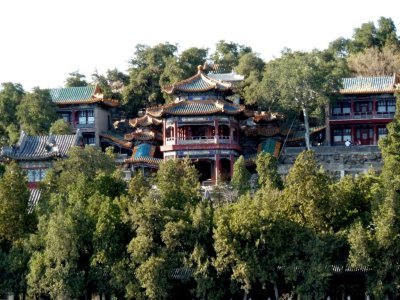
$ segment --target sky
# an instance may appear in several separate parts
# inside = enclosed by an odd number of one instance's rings
[[[0,0],[0,83],[7,82],[21,83],[26,91],[30,91],[33,87],[50,88],[62,87],[69,73],[77,71],[91,79],[91,75],[96,71],[102,75],[109,69],[117,69],[126,72],[137,44],[145,44],[151,46],[164,42],[177,43],[180,51],[193,47],[205,47],[211,50],[219,40],[223,40],[249,46],[266,61],[279,56],[282,49],[286,47],[296,50],[326,49],[329,43],[339,37],[351,38],[354,29],[369,21],[376,22],[382,16],[393,19],[400,35],[400,0],[337,0],[333,1],[315,0],[205,0],[198,1],[182,0],[96,0]]]

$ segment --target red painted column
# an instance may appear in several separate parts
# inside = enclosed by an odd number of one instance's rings
[[[373,117],[375,117],[377,112],[376,107],[376,97],[373,98],[373,102],[372,113]]]
[[[374,134],[373,141],[373,145],[377,145],[378,137],[378,129],[377,125],[374,125],[374,129],[373,130]]]
[[[178,125],[176,120],[175,119],[174,126],[174,138],[175,142],[173,143],[177,144],[178,134]]]
[[[355,127],[353,125],[351,128],[351,134],[352,140],[351,141],[354,145],[355,141],[355,137],[356,137],[355,131]]]

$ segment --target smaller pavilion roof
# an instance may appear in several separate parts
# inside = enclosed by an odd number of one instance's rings
[[[130,141],[126,141],[123,136],[110,131],[106,131],[108,132],[102,132],[100,135],[100,137],[104,139],[112,142],[123,148],[127,149],[131,149],[133,146],[133,145]]]
[[[144,116],[132,119],[129,120],[129,125],[134,128],[139,127],[145,127],[153,125],[157,126],[158,125],[162,124],[162,120],[156,118],[146,114]]]
[[[139,128],[132,132],[124,135],[124,139],[128,141],[137,140],[143,141],[158,140],[162,141],[163,139],[162,133],[158,131],[158,130],[150,128]]]
[[[342,83],[343,83],[343,87],[340,91],[341,94],[360,94],[371,93],[369,94],[378,93],[394,93],[398,87],[400,83],[399,77],[395,74],[392,76],[385,76],[367,77],[363,77],[343,78]]]
[[[158,166],[163,160],[159,158],[155,158],[154,155],[156,150],[156,146],[146,143],[142,143],[134,148],[133,152],[131,157],[125,160],[126,163],[139,164],[144,164],[154,166],[156,169]]]
[[[212,90],[225,91],[229,90],[232,88],[231,84],[227,82],[223,82],[217,79],[212,78],[207,75],[203,74],[203,66],[198,66],[198,73],[191,77],[182,81],[169,85],[163,87],[163,91],[170,95],[176,92],[204,92]]]
[[[154,117],[161,117],[165,115],[174,115],[178,116],[185,115],[209,115],[213,114],[222,113],[233,115],[239,114],[245,110],[244,106],[236,104],[223,100],[187,100],[175,103],[171,103],[163,106],[155,107],[147,109],[147,114]]]
[[[53,102],[57,104],[83,104],[98,103],[102,103],[108,106],[114,107],[119,105],[118,101],[110,99],[105,99],[102,91],[100,87],[92,85],[87,86],[50,89],[49,92]]]
[[[48,160],[57,157],[66,157],[71,147],[80,145],[81,135],[79,129],[76,134],[68,135],[58,135],[36,136],[29,136],[24,132],[22,132],[19,141],[15,146],[2,148],[0,152],[0,156],[20,161],[25,160]]]

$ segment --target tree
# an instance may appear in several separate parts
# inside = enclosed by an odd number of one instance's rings
[[[122,92],[124,88],[129,82],[129,76],[115,68],[111,70],[107,70],[106,75],[100,75],[97,71],[92,75],[93,83],[99,86],[102,90],[105,98],[110,98],[116,100],[122,100]]]
[[[227,42],[221,39],[216,45],[216,50],[211,56],[211,58],[218,67],[218,73],[228,73],[235,69],[235,67],[239,64],[239,60],[241,56],[252,51],[250,47],[242,45],[232,42]]]
[[[330,228],[330,217],[332,206],[329,195],[329,177],[322,172],[318,167],[314,157],[314,152],[310,151],[303,151],[297,158],[294,164],[290,170],[286,180],[283,195],[279,202],[280,208],[283,214],[288,218],[302,226],[312,228],[318,232],[327,232]]]
[[[12,292],[17,298],[19,294],[26,294],[26,276],[28,269],[29,252],[26,246],[26,238],[35,230],[36,220],[34,214],[28,214],[28,206],[29,192],[27,188],[26,175],[15,162],[7,165],[4,175],[0,179],[0,274],[0,295],[6,295]]]
[[[161,104],[163,98],[160,83],[160,78],[165,68],[168,59],[174,56],[177,50],[176,46],[168,43],[164,43],[151,47],[140,44],[136,45],[136,49],[133,57],[130,62],[129,79],[129,84],[124,87],[123,96],[124,107],[128,115],[137,115],[139,110],[152,105]]]
[[[183,51],[178,57],[174,56],[168,57],[166,63],[165,68],[160,78],[160,85],[174,84],[174,83],[188,78],[196,74],[198,66],[204,64],[207,58],[208,53],[208,49],[202,48],[191,47]],[[168,97],[165,94],[164,97]]]
[[[69,77],[66,80],[65,86],[68,87],[78,87],[87,86],[88,84],[86,80],[85,81],[86,76],[82,74],[79,73],[79,71],[74,71],[76,72],[69,73]]]
[[[17,115],[16,117],[17,106],[20,104],[25,93],[21,85],[20,84],[6,83],[1,83],[0,96],[0,144],[11,144],[15,142],[14,134],[14,131],[8,129],[15,128],[18,133],[19,131],[16,124]]]
[[[258,181],[259,185],[263,188],[282,189],[283,185],[280,175],[278,173],[278,162],[276,158],[269,153],[261,152],[257,155],[256,163],[256,167],[258,175]]]
[[[55,104],[53,103],[50,95],[47,90],[42,90],[38,88],[34,88],[32,93],[27,93],[23,98],[21,102],[17,108],[17,116],[22,130],[31,135],[47,134],[50,127],[53,122],[57,120],[57,116],[55,108]]]
[[[16,163],[12,163],[7,165],[5,173],[0,179],[0,240],[2,239],[13,242],[21,238],[32,230],[34,216],[28,214],[28,206],[29,192],[27,188],[26,174],[20,169]]]
[[[387,45],[382,48],[374,47],[365,49],[364,51],[352,54],[348,57],[348,63],[350,68],[354,75],[359,76],[386,76],[391,75],[397,73],[400,69],[400,48],[392,45]]]
[[[243,195],[250,190],[250,176],[251,176],[245,165],[245,161],[243,156],[240,156],[235,162],[233,168],[233,174],[231,182],[232,187],[237,191],[239,196]]]
[[[188,160],[169,160],[162,163],[153,183],[155,187],[149,194],[140,201],[132,203],[130,209],[130,221],[136,234],[129,244],[128,248],[132,261],[132,269],[136,278],[132,279],[127,288],[127,295],[136,299],[160,299],[173,297],[173,288],[180,281],[173,281],[169,274],[176,269],[184,267],[184,259],[187,240],[174,237],[184,235],[189,225],[190,216],[189,212],[191,208],[199,202],[200,198],[197,171]]]
[[[309,114],[322,105],[326,105],[329,100],[329,96],[339,89],[341,82],[341,72],[337,68],[335,61],[324,61],[323,53],[315,51],[309,53],[301,52],[293,52],[288,50],[283,52],[281,58],[272,61],[267,64],[262,82],[261,82],[265,97],[269,103],[279,103],[281,107],[288,107],[295,111],[301,110],[304,116],[305,138],[307,149],[310,149],[310,141]]]
[[[260,90],[260,81],[262,80],[263,72],[265,65],[264,61],[255,53],[250,52],[244,54],[240,57],[239,62],[235,70],[239,74],[244,75],[244,80],[241,84],[241,94],[244,99],[246,104],[252,105],[256,105],[261,106],[263,97],[262,93]]]
[[[120,278],[120,272],[124,269],[125,261],[128,257],[125,248],[131,237],[131,233],[126,225],[122,223],[121,212],[118,197],[124,193],[126,187],[120,175],[114,172],[115,168],[113,159],[99,150],[90,147],[71,149],[69,158],[55,163],[54,168],[48,175],[43,186],[43,197],[39,209],[40,218],[37,233],[31,238],[31,246],[34,251],[29,264],[28,285],[30,295],[35,296],[44,294],[53,298],[58,297],[90,297],[93,293],[122,295],[124,290]]]
[[[49,130],[49,133],[59,135],[72,134],[72,132],[73,132],[70,124],[64,120],[63,119],[59,119],[52,124]]]

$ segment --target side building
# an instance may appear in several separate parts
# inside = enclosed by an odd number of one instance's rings
[[[84,86],[82,87],[74,87],[50,89],[49,92],[54,103],[56,104],[59,117],[63,119],[71,125],[74,133],[79,129],[82,134],[83,140],[85,145],[93,145],[100,146],[100,134],[109,130],[112,122],[112,113],[119,105],[118,101],[105,98],[101,89],[97,86]]]
[[[387,134],[386,125],[393,120],[396,109],[396,100],[394,94],[400,82],[400,78],[396,75],[391,76],[343,78],[343,87],[340,91],[340,96],[338,100],[330,106],[329,113],[329,117],[327,121],[327,130],[326,135],[328,143],[333,146],[337,146],[344,145],[347,140],[354,145],[377,145],[379,139]]]
[[[75,134],[67,135],[29,136],[22,131],[18,143],[10,147],[2,147],[0,150],[0,160],[6,163],[10,161],[16,161],[21,168],[25,171],[27,175],[28,187],[31,191],[31,196],[29,200],[30,211],[35,206],[40,197],[39,184],[44,178],[48,170],[52,167],[55,160],[66,158],[71,148],[75,146],[83,146],[83,142],[81,133],[78,129]]]

